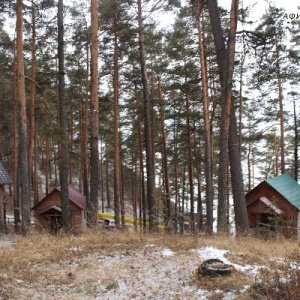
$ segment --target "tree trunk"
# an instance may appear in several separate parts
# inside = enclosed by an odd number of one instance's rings
[[[279,165],[278,148],[277,141],[277,137],[276,128],[274,131],[274,140],[273,145],[275,160],[274,158],[275,164],[274,169],[275,177],[279,176],[278,175]]]
[[[116,32],[114,34],[114,72],[113,76],[114,98],[114,202],[115,222],[116,226],[120,226],[120,206],[121,202],[120,198],[121,192],[121,185],[120,160],[119,127],[119,77],[118,54],[118,36]]]
[[[103,149],[102,140],[100,143],[100,180],[101,200],[101,212],[104,213],[104,170],[103,153]],[[99,129],[100,131],[100,126]]]
[[[246,204],[245,193],[243,181],[243,175],[241,165],[241,156],[239,144],[239,139],[237,133],[237,126],[235,114],[234,109],[234,103],[232,103],[231,113],[230,130],[230,136],[229,153],[230,161],[231,179],[233,194],[234,205],[235,221],[235,225],[237,234],[243,234],[249,231],[248,218]]]
[[[71,101],[70,114],[71,115],[69,127],[69,138],[68,136],[69,142],[69,151],[70,155],[69,168],[69,183],[72,184],[73,182],[73,169],[72,158],[73,148],[74,138],[73,140],[74,132],[74,110],[73,101]]]
[[[198,161],[196,166],[197,178],[197,189],[198,193],[197,206],[197,214],[198,218],[197,219],[197,228],[198,232],[203,232],[204,227],[203,224],[203,207],[202,203],[201,186],[201,163],[199,159],[199,163]]]
[[[45,191],[47,196],[49,193],[49,182],[50,166],[49,168],[50,162],[50,146],[49,139],[49,135],[47,132],[46,136],[45,145]]]
[[[285,141],[284,128],[284,118],[283,103],[282,86],[281,67],[279,54],[278,37],[278,33],[276,32],[275,40],[276,52],[276,73],[277,77],[278,93],[279,103],[280,123],[280,146],[281,168],[281,174],[285,174],[285,146],[284,139]]]
[[[99,178],[99,149],[98,151],[99,143],[99,113],[98,90],[98,23],[98,9],[97,0],[91,0],[91,155],[90,162],[91,166],[90,179],[90,198],[88,204],[88,225],[91,227],[95,227],[97,224],[98,200]]]
[[[297,182],[298,180],[298,138],[298,123],[297,119],[296,104],[294,99],[293,103],[293,107],[294,121],[294,178]]]
[[[250,116],[248,117],[249,121],[249,123],[248,144],[247,162],[248,178],[248,193],[251,189],[252,187],[252,178],[251,171],[252,163],[251,165],[252,151],[252,132],[250,120]]]
[[[125,225],[125,210],[124,193],[124,183],[123,185],[124,179],[124,170],[121,164],[120,169],[120,202],[121,211],[120,209],[121,215],[121,223],[124,229]],[[121,159],[122,161],[122,158]]]
[[[230,112],[229,145],[229,152],[231,176],[231,180],[233,193],[234,206],[235,218],[235,225],[237,234],[243,234],[249,230],[248,219],[246,205],[245,193],[243,180],[243,176],[241,164],[241,157],[238,133],[237,132],[237,126],[235,110],[234,101],[231,101],[230,106],[231,114]],[[239,0],[232,0],[232,3],[230,17],[230,31],[228,39],[228,78],[227,78],[229,85],[227,98],[232,97],[232,81],[234,69],[235,46],[236,40],[236,33],[238,14],[238,10]]]
[[[150,106],[150,125],[152,125],[151,128],[151,142],[152,160],[153,179],[153,185],[155,191],[155,181],[156,177],[155,162],[155,130],[154,126],[155,122],[155,118],[154,101],[151,101]],[[154,99],[155,94],[154,93],[154,72],[152,67],[151,69],[151,88],[150,99]]]
[[[197,20],[198,38],[200,57],[201,71],[202,93],[203,118],[204,120],[204,134],[205,156],[205,176],[206,198],[206,228],[210,234],[213,230],[213,195],[212,168],[212,159],[211,155],[212,151],[211,146],[211,132],[209,116],[209,102],[208,89],[207,66],[205,45],[201,26],[200,15],[200,11]]]
[[[64,35],[63,12],[63,0],[58,0],[58,65],[59,73],[58,77],[59,81],[59,89],[58,93],[59,101],[59,115],[60,119],[61,139],[61,148],[60,171],[61,200],[62,216],[62,222],[63,228],[66,233],[70,232],[70,217],[69,200],[68,179],[69,159],[68,136],[68,131],[66,119],[66,113],[65,90],[65,81],[64,74],[65,76],[64,59]]]
[[[179,220],[180,218],[180,234],[182,235],[184,232],[184,223],[185,219],[184,217],[185,209],[184,207],[185,203],[185,199],[186,181],[186,162],[184,162],[184,164],[182,176],[182,197],[180,207],[179,206],[180,215]]]
[[[144,164],[143,151],[142,132],[142,128],[140,112],[138,110],[137,113],[137,120],[138,134],[139,154],[140,174],[141,187],[140,200],[140,221],[144,220],[142,221],[140,225],[144,225],[143,226],[144,231],[146,228],[146,202],[145,187]],[[137,107],[139,107],[139,97],[137,87],[135,83],[135,96]]]
[[[155,200],[154,195],[153,160],[153,156],[151,144],[151,132],[150,109],[150,102],[148,82],[147,73],[145,51],[145,40],[143,24],[142,7],[141,0],[138,0],[138,16],[139,38],[140,54],[141,74],[143,87],[144,109],[144,125],[145,139],[146,161],[147,183],[147,198],[149,213],[149,230],[156,230],[156,223]]]
[[[30,114],[30,123],[29,136],[28,143],[29,141],[28,150],[28,158],[29,172],[30,180],[32,181],[32,185],[34,193],[34,203],[37,204],[38,200],[36,197],[37,195],[36,191],[37,189],[37,183],[35,180],[36,176],[35,175],[37,171],[33,166],[33,157],[36,161],[37,158],[34,155],[34,148],[36,140],[36,131],[35,110],[36,88],[35,82],[34,84],[35,79],[36,69],[36,26],[35,9],[34,0],[31,1],[32,17],[32,34],[31,53],[32,57],[31,62],[31,77],[32,81],[30,83],[30,108],[29,106]]]
[[[178,160],[177,141],[177,132],[176,119],[174,119],[173,132],[173,136],[174,136],[173,140],[174,146],[174,180],[175,200],[175,210],[173,216],[173,223],[175,228],[176,228],[175,232],[177,232],[178,216],[180,216],[180,204],[179,193],[178,174]]]
[[[227,202],[227,182],[228,152],[229,150],[231,169],[231,176],[233,191],[234,204],[235,209],[236,227],[237,232],[244,232],[249,230],[246,206],[240,155],[236,155],[239,150],[239,141],[237,133],[234,104],[232,100],[232,80],[234,67],[235,45],[236,31],[238,11],[238,0],[232,0],[230,16],[230,29],[227,42],[228,48],[226,52],[225,39],[222,31],[217,3],[217,0],[208,0],[208,7],[215,43],[220,80],[222,88],[221,122],[220,143],[219,171],[218,190],[218,230],[228,230],[227,225],[227,210],[226,206]]]
[[[25,85],[24,68],[23,45],[23,4],[22,0],[18,0],[17,3],[17,69],[17,86],[18,96],[19,118],[19,154],[20,176],[21,196],[22,218],[22,231],[23,235],[27,235],[30,230],[31,219],[30,221],[30,208],[31,204],[30,197],[30,183],[29,179],[28,156],[28,144],[27,125],[26,106]]]
[[[82,106],[82,119],[81,117],[82,124],[81,145],[82,152],[81,153],[82,175],[83,188],[83,192],[86,197],[86,200],[88,204],[89,202],[89,192],[88,171],[88,146],[87,148],[88,142],[88,115],[89,83],[90,85],[89,76],[89,47],[87,44],[86,50],[87,54],[86,55],[86,69],[87,67],[85,82],[85,93],[84,102]]]
[[[186,136],[187,150],[188,162],[187,160],[188,168],[188,179],[189,183],[190,199],[190,224],[191,230],[193,233],[195,228],[194,209],[194,187],[193,176],[194,178],[193,171],[193,161],[192,148],[190,124],[190,115],[189,100],[189,96],[187,92],[185,92],[185,99],[186,119]],[[187,84],[187,78],[185,78],[185,84]]]
[[[164,100],[162,94],[162,90],[160,78],[158,80],[158,92],[160,104],[160,115],[161,131],[162,153],[164,176],[165,198],[165,224],[166,228],[170,227],[171,217],[172,213],[171,212],[170,191],[169,182],[169,176],[168,165],[167,154],[166,141],[164,119],[163,102]]]
[[[228,74],[227,70],[228,64],[225,45],[225,41],[222,30],[220,20],[218,8],[216,0],[208,0],[209,13],[213,32],[219,70],[220,81],[222,89],[221,115],[220,136],[220,142],[218,182],[218,212],[217,221],[218,231],[226,231],[227,215],[227,210],[226,206],[227,200],[227,179],[228,157],[229,124],[229,120],[231,97],[228,97],[228,79],[227,81]]]
[[[13,124],[14,122],[13,129],[14,133],[13,134],[13,160],[14,164],[13,169],[14,176],[13,185],[13,194],[14,216],[14,224],[15,232],[18,233],[20,232],[20,227],[19,229],[20,221],[20,197],[19,190],[20,192],[19,185],[19,170],[18,165],[19,167],[18,144],[18,124],[17,120],[18,112],[17,93],[16,95],[17,90],[16,90],[15,86],[17,82],[17,64],[15,63],[14,78],[13,85],[15,93],[14,94],[14,109]],[[17,62],[16,61],[16,57],[14,57],[14,62]],[[15,50],[15,54],[16,56],[16,52]]]
[[[134,226],[134,230],[137,231],[137,211],[136,186],[136,180],[137,164],[135,160],[134,159],[134,155],[132,150],[131,161],[132,166],[131,175],[131,190],[132,200],[133,212]],[[135,149],[135,141],[133,141],[132,149]]]
[[[107,208],[111,208],[110,192],[109,185],[109,166],[108,159],[106,159],[106,190],[107,204]]]

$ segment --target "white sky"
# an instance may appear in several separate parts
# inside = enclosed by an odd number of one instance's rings
[[[240,8],[242,7],[246,8],[248,6],[252,6],[253,16],[253,17],[258,18],[264,13],[268,6],[268,2],[274,3],[276,5],[275,6],[284,8],[288,14],[295,13],[295,14],[299,13],[300,15],[300,9],[297,9],[297,6],[300,6],[300,3],[296,3],[299,1],[291,0],[273,0],[269,1],[265,0],[259,0],[255,1],[251,0],[244,0],[240,1]],[[218,0],[219,5],[227,9],[228,10],[230,10],[231,4],[231,0]]]

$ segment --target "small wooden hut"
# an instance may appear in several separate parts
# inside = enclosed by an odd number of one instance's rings
[[[61,229],[62,225],[62,219],[61,196],[61,191],[60,187],[56,187],[55,189],[32,208],[36,222],[38,226],[48,230],[53,233],[57,233]],[[86,226],[86,197],[72,185],[68,185],[69,196],[70,222],[71,228],[74,233],[82,232]]]
[[[292,177],[287,174],[284,174],[277,177],[268,179],[262,182],[249,192],[246,194],[246,201],[249,224],[251,228],[256,228],[261,232],[275,235],[279,233],[282,234],[286,237],[294,237],[300,240],[300,186]]]
[[[1,161],[0,162],[0,231],[2,232],[4,229],[6,225],[6,210],[5,191],[4,186],[7,185],[12,184],[13,182],[12,178],[11,178],[6,170],[3,165]]]

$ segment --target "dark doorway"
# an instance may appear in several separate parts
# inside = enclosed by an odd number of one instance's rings
[[[51,233],[55,234],[59,233],[62,227],[62,217],[60,216],[52,216],[50,220],[51,222],[50,224],[51,228]]]
[[[273,237],[276,232],[275,225],[274,215],[273,215],[266,213],[263,213],[259,214],[259,221],[260,233],[261,235],[268,238]]]
[[[271,226],[274,230],[274,216],[270,215],[272,214],[265,213],[261,213],[260,216],[260,225],[262,226],[266,226],[271,228]]]

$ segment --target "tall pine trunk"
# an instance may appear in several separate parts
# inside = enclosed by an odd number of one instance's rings
[[[69,166],[69,184],[73,184],[73,168],[72,161],[74,138],[74,110],[73,101],[71,101],[70,106],[70,117],[69,132],[69,137],[68,135],[69,142],[69,151],[70,155]]]
[[[187,141],[186,139],[187,147],[187,153],[188,159],[187,163],[188,167],[188,177],[190,196],[190,227],[192,232],[194,232],[195,227],[194,212],[194,183],[193,178],[194,180],[193,167],[193,161],[192,148],[190,124],[190,116],[189,101],[189,97],[187,93],[185,95],[186,121],[186,135]],[[187,80],[186,83],[187,85]]]
[[[34,204],[38,204],[38,193],[37,178],[36,159],[37,161],[36,152],[36,129],[35,110],[36,88],[35,82],[36,66],[36,19],[35,14],[36,12],[34,2],[33,0],[31,1],[32,17],[32,35],[31,52],[32,56],[31,63],[31,71],[30,94],[30,124],[29,137],[28,154],[29,176],[32,181],[32,185],[34,193]],[[34,163],[32,162],[34,158]]]
[[[81,120],[82,124],[81,145],[81,160],[82,178],[83,192],[86,197],[87,201],[88,204],[89,200],[89,193],[88,170],[88,115],[89,83],[90,83],[89,78],[89,47],[87,44],[86,53],[87,51],[86,58],[86,65],[87,71],[86,69],[85,84],[85,93],[84,102],[82,106],[82,116]]]
[[[299,141],[298,132],[298,121],[297,119],[296,104],[294,99],[293,104],[293,108],[294,126],[294,178],[297,182],[298,180],[298,172],[299,174],[298,167],[298,145]]]
[[[91,155],[90,162],[91,166],[90,175],[90,196],[88,204],[88,225],[91,227],[95,227],[97,224],[98,200],[99,178],[99,113],[98,90],[98,9],[97,0],[91,0]]]
[[[14,168],[13,174],[14,172],[13,189],[13,194],[14,216],[14,224],[15,232],[18,233],[20,232],[20,197],[19,180],[20,176],[18,167],[19,165],[18,137],[18,118],[17,120],[18,112],[17,88],[16,83],[17,85],[17,65],[16,54],[16,50],[15,48],[14,57],[14,63],[15,61],[14,67],[15,67],[14,71],[13,86],[15,92],[14,95],[14,103],[13,132],[13,159],[14,163],[13,170]]]
[[[64,59],[64,33],[63,10],[63,0],[58,0],[58,64],[59,76],[58,74],[59,82],[59,88],[58,92],[59,102],[60,130],[61,128],[61,148],[60,171],[61,200],[62,216],[62,222],[63,228],[65,232],[70,232],[70,219],[69,198],[68,181],[69,159],[68,137],[68,133],[66,117],[65,87],[65,81],[64,74],[65,76]],[[47,149],[49,148],[47,145]]]
[[[172,214],[171,210],[170,193],[169,175],[168,164],[167,152],[166,143],[165,123],[164,112],[164,107],[163,102],[164,100],[162,94],[162,90],[161,81],[159,77],[158,82],[158,92],[160,104],[160,112],[161,134],[162,151],[163,169],[164,182],[165,194],[165,225],[166,227],[170,227],[171,218]]]
[[[220,146],[218,192],[218,230],[227,230],[227,190],[228,192],[227,181],[228,177],[227,173],[229,157],[228,159],[228,151],[230,156],[231,172],[231,177],[233,192],[233,196],[235,212],[235,222],[237,233],[247,232],[249,229],[247,214],[241,163],[241,159],[239,149],[239,141],[237,131],[234,102],[232,100],[232,81],[234,66],[235,44],[238,10],[238,0],[232,0],[230,16],[230,27],[226,49],[225,39],[222,30],[218,8],[216,0],[208,0],[208,8],[214,37],[214,41],[217,55],[217,60],[222,91],[221,118]]]
[[[282,84],[281,65],[279,51],[278,38],[278,34],[277,31],[275,37],[276,57],[276,70],[277,80],[278,92],[279,104],[280,124],[280,148],[281,165],[280,163],[281,169],[281,174],[285,174],[285,146],[284,139],[285,141],[284,126],[284,118],[283,103]]]
[[[145,186],[144,165],[143,147],[142,134],[141,114],[140,113],[138,109],[137,113],[137,117],[138,137],[139,158],[140,174],[140,180],[141,184],[140,195],[140,202],[139,200],[140,206],[140,213],[139,217],[141,222],[142,220],[144,221],[139,224],[144,227],[143,228],[145,231],[146,227],[146,203]],[[137,86],[135,83],[135,94],[136,104],[139,109],[139,96],[137,88]]]
[[[114,202],[115,222],[116,226],[120,226],[120,220],[121,188],[120,160],[119,125],[119,77],[118,54],[118,36],[116,31],[114,34],[114,72],[113,76],[114,98]]]
[[[201,24],[200,15],[200,11],[198,11],[196,17],[198,33],[198,40],[200,56],[201,72],[202,94],[203,120],[204,118],[204,134],[205,156],[205,176],[206,198],[206,229],[211,233],[213,229],[213,197],[212,166],[212,159],[211,155],[212,151],[211,146],[211,131],[209,115],[209,105],[208,86],[206,52],[205,45],[203,36],[203,32]],[[202,215],[198,217],[202,219]]]
[[[19,115],[19,157],[20,175],[21,197],[22,219],[22,231],[23,235],[29,234],[30,228],[30,208],[31,204],[30,197],[30,183],[29,179],[28,156],[28,142],[27,125],[26,106],[25,85],[24,68],[23,45],[23,4],[22,0],[18,0],[17,3],[17,71],[17,83]]]
[[[143,88],[144,110],[144,125],[146,161],[147,183],[147,198],[149,213],[149,226],[150,230],[156,230],[156,214],[155,209],[154,186],[154,180],[153,176],[154,172],[153,167],[153,157],[151,141],[151,132],[150,107],[149,86],[148,82],[146,62],[145,51],[145,39],[143,22],[142,7],[141,0],[138,0],[138,17],[139,39],[140,57],[141,73]]]

